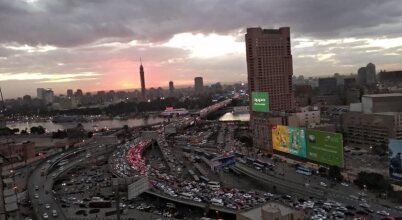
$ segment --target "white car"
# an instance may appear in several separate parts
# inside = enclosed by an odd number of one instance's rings
[[[35,200],[36,199],[40,198],[39,197],[39,196],[36,192],[34,195]]]
[[[384,216],[389,216],[390,214],[388,212],[384,211],[377,211],[377,214]]]
[[[320,185],[324,187],[327,187],[327,184],[323,182],[320,182]]]
[[[251,198],[252,196],[249,194],[243,194],[243,197],[247,199]]]
[[[45,208],[48,209],[50,209],[50,205],[49,204],[45,204]]]
[[[48,219],[48,217],[49,217],[47,213],[43,213],[43,217],[44,219]]]
[[[344,182],[342,182],[341,185],[347,187],[350,185]]]

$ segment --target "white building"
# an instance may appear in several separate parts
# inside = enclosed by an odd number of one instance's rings
[[[299,112],[294,113],[294,115],[296,115],[299,121],[299,125],[300,127],[313,128],[317,125],[319,125],[321,121],[320,120],[320,111],[317,106],[308,106],[304,107],[300,107]]]

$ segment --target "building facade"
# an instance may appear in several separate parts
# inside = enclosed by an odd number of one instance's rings
[[[370,113],[391,112],[402,112],[402,93],[390,93],[388,94],[377,94],[363,95],[361,104],[363,113]]]
[[[334,77],[327,77],[325,78],[319,78],[319,93],[322,95],[329,95],[336,94],[337,90],[337,79]]]
[[[169,84],[169,94],[171,97],[174,93],[174,85],[173,81],[170,81]]]
[[[7,140],[2,140],[0,143],[0,155],[5,158],[9,162],[18,162],[25,161],[27,160],[35,157],[35,145],[33,142],[29,142],[25,141],[26,142],[17,143],[13,141]]]
[[[365,85],[367,82],[367,74],[366,67],[360,67],[358,70],[357,75],[358,83],[361,85]]]
[[[370,63],[368,65],[367,63],[366,70],[366,83],[369,85],[373,85],[377,83],[376,70],[376,68],[374,64]]]
[[[310,128],[314,128],[321,123],[321,116],[320,118],[321,113],[318,107],[306,106],[307,107],[302,107],[293,115],[296,115],[299,121],[298,123],[300,127]]]
[[[203,94],[204,90],[203,79],[202,77],[195,77],[194,80],[194,88],[195,94]]]
[[[290,27],[283,27],[278,29],[248,28],[245,36],[248,79],[248,90],[250,94],[253,92],[264,92],[268,93],[269,101],[269,112],[251,112],[250,121],[253,132],[253,142],[255,147],[272,151],[271,136],[271,126],[275,123],[282,124],[292,120],[288,116],[278,117],[272,114],[274,112],[285,112],[294,109],[294,101],[292,83],[293,72],[290,35]]]
[[[260,207],[243,212],[237,214],[236,217],[237,220],[301,220],[305,219],[305,214],[303,210],[299,210],[277,203],[272,203],[272,202]]]
[[[402,139],[402,112],[394,112],[372,113],[368,114],[360,112],[348,112],[341,115],[341,122],[344,138],[345,143],[352,146],[357,146],[367,148],[378,146],[387,146],[390,138]]]

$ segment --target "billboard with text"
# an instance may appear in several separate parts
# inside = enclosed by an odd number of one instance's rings
[[[272,133],[273,149],[301,157],[305,158],[306,156],[306,149],[305,130],[302,128],[293,127],[289,127],[282,125],[276,125],[272,127]]]
[[[307,142],[307,158],[311,160],[315,161],[329,165],[334,165],[339,167],[343,167],[343,141],[342,134],[338,133],[327,132],[315,130],[307,130],[306,136]]]
[[[402,140],[392,139],[391,140],[390,138],[388,147],[389,153],[389,174],[392,179],[398,180],[402,180]]]
[[[252,111],[257,112],[268,112],[269,110],[269,97],[267,92],[252,92],[251,97],[252,95]]]

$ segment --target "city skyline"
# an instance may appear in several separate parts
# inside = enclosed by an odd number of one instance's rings
[[[397,1],[377,2],[357,1],[345,3],[310,1],[280,1],[249,2],[239,0],[234,2],[223,1],[213,2],[165,2],[161,1],[145,2],[141,1],[101,2],[79,2],[63,1],[53,2],[44,0],[7,1],[0,0],[0,14],[7,17],[0,24],[0,85],[3,89],[5,98],[11,98],[27,94],[34,95],[37,88],[52,88],[57,94],[63,93],[70,88],[74,90],[81,88],[87,91],[110,90],[120,90],[140,88],[140,79],[138,75],[139,57],[143,57],[143,64],[147,70],[146,83],[147,87],[167,87],[169,80],[174,81],[175,86],[192,85],[194,77],[203,76],[205,85],[215,82],[229,83],[247,81],[244,35],[247,27],[277,28],[281,26],[290,26],[292,33],[291,39],[294,75],[314,76],[329,75],[338,72],[342,74],[356,73],[359,67],[371,62],[376,65],[377,70],[397,70],[402,69],[401,57],[402,43],[400,36],[401,17],[398,12],[401,6]],[[205,16],[212,21],[207,23]]]

